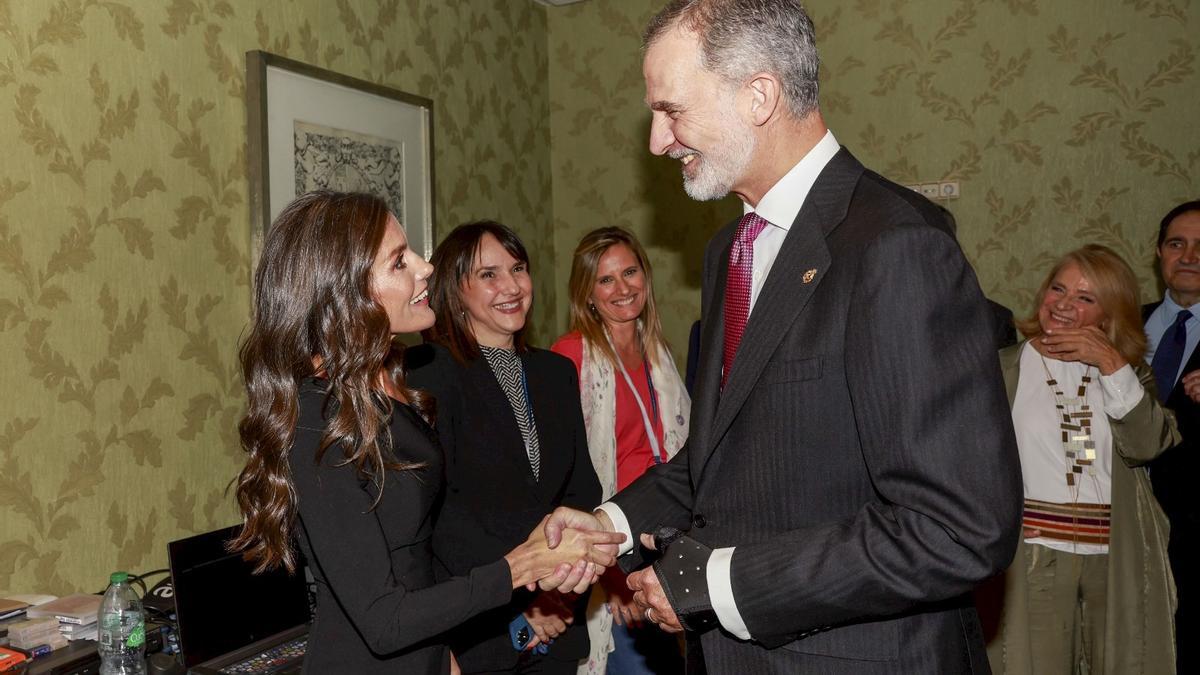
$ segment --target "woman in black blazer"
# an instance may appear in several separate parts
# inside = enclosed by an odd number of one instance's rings
[[[404,232],[383,201],[368,195],[319,192],[306,194],[285,208],[268,232],[255,278],[255,307],[251,330],[240,351],[249,408],[238,429],[248,459],[235,488],[245,527],[230,545],[263,570],[281,565],[295,573],[300,549],[316,583],[316,615],[309,637],[304,670],[313,673],[447,673],[452,666],[444,632],[473,616],[510,602],[514,589],[546,577],[554,587],[564,581],[555,568],[590,554],[593,534],[579,534],[571,551],[546,549],[540,527],[489,558],[474,556],[475,564],[457,566],[458,575],[435,578],[431,546],[432,523],[443,486],[443,458],[428,420],[430,407],[420,393],[408,388],[392,351],[392,335],[427,328],[435,321],[425,291],[431,266],[407,248]]]
[[[574,368],[570,361],[554,353],[525,346],[524,329],[532,298],[528,254],[514,232],[499,223],[484,221],[463,225],[451,232],[434,253],[430,300],[438,320],[428,335],[430,343],[407,353],[411,384],[433,394],[437,401],[437,431],[447,457],[447,490],[434,531],[434,553],[443,578],[455,577],[519,543],[548,511],[561,504],[589,510],[598,504],[602,491],[589,458]],[[555,592],[517,593],[506,606],[480,615],[452,633],[451,646],[464,673],[503,672],[574,673],[579,660],[587,657],[586,597],[563,596]],[[510,636],[510,626],[523,616],[531,627],[530,648],[517,652]],[[547,654],[533,648],[552,641]]]

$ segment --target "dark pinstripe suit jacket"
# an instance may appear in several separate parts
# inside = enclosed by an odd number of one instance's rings
[[[1175,414],[1183,440],[1179,445],[1163,454],[1151,463],[1151,476],[1156,496],[1171,519],[1172,536],[1195,532],[1200,520],[1200,512],[1197,508],[1193,492],[1192,478],[1200,468],[1200,405],[1190,399],[1185,392],[1181,381],[1177,381],[1166,401],[1166,407],[1172,410]],[[1186,374],[1200,368],[1200,347],[1190,355],[1182,373]],[[1161,305],[1161,301],[1142,306],[1143,322]]]
[[[1195,498],[1194,478],[1200,471],[1200,405],[1188,397],[1181,382],[1176,382],[1164,405],[1175,414],[1182,440],[1178,445],[1166,451],[1150,464],[1150,475],[1154,493],[1170,521],[1169,545],[1168,550],[1176,584],[1179,608],[1176,617],[1176,634],[1181,638],[1178,643],[1178,672],[1200,672],[1200,647],[1183,637],[1197,635],[1199,621],[1197,582],[1200,577],[1200,511]],[[1182,371],[1185,375],[1200,368],[1200,348],[1193,351]],[[1143,306],[1143,321],[1148,320],[1161,301]]]
[[[1011,562],[1019,533],[1022,493],[1018,456],[986,305],[973,273],[936,208],[921,197],[868,171],[843,148],[823,170],[786,238],[755,305],[724,392],[720,391],[723,300],[728,253],[736,224],[725,227],[710,241],[705,262],[701,348],[689,444],[670,463],[657,467],[614,498],[636,533],[671,524],[711,547],[737,546],[730,565],[736,605],[754,640],[745,643],[718,629],[700,635],[708,673],[949,673],[989,671],[978,619],[968,592]]]

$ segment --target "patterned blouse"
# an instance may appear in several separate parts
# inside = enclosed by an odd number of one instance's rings
[[[535,480],[540,478],[540,449],[535,419],[529,399],[527,384],[522,362],[519,355],[513,350],[480,345],[480,349],[508,400],[525,444],[526,451]]]

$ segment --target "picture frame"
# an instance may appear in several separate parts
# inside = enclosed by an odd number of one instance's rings
[[[315,188],[370,192],[384,198],[405,229],[410,247],[428,259],[434,248],[433,102],[429,99],[259,50],[246,51],[247,139],[252,268],[257,265],[266,231],[283,208],[300,194]]]

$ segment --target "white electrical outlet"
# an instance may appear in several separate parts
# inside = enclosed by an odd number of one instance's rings
[[[920,193],[928,199],[938,199],[940,194],[939,183],[924,183],[920,185]]]
[[[938,197],[943,200],[956,199],[960,196],[960,185],[958,181],[944,181],[938,184]]]

